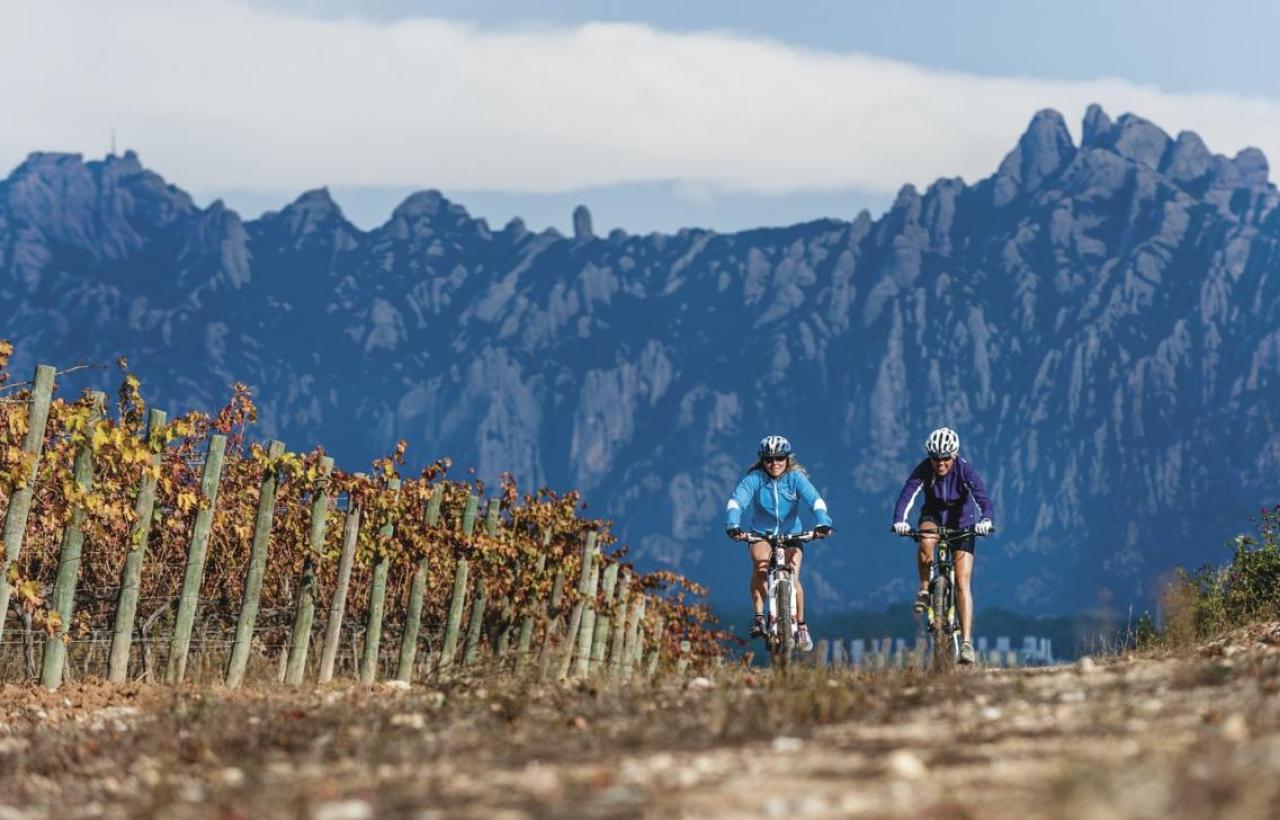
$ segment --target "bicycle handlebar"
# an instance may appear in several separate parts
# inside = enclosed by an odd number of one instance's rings
[[[934,536],[946,539],[966,536],[985,537],[985,535],[995,532],[994,526],[985,534],[978,534],[973,527],[963,528],[954,528],[940,527],[934,530],[923,530],[913,529],[901,534],[901,537],[909,537],[916,538],[924,536]]]
[[[816,534],[813,529],[796,534],[788,535],[776,535],[771,533],[751,532],[744,532],[735,538],[739,541],[757,541],[762,540],[768,542],[773,546],[793,544],[798,545],[824,537]]]

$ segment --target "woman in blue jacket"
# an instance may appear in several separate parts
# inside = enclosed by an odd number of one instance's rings
[[[826,505],[804,470],[796,461],[790,443],[783,436],[771,435],[761,440],[757,461],[739,483],[727,505],[726,531],[730,538],[737,539],[754,531],[789,536],[803,531],[799,516],[800,499],[810,508],[816,520],[815,537],[824,538],[830,534],[832,525]],[[765,635],[764,605],[770,553],[769,543],[759,539],[748,542],[753,567],[750,587],[755,616],[751,628],[752,638]],[[806,651],[814,646],[805,621],[804,597],[799,575],[803,552],[800,548],[787,549],[787,559],[795,577],[797,620],[797,648]],[[749,511],[744,532],[742,517],[744,511]]]

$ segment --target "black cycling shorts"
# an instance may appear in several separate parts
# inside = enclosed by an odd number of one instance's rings
[[[972,533],[964,537],[949,540],[948,543],[953,551],[967,552],[974,556],[977,538]],[[925,514],[921,513],[916,529],[920,529],[922,524],[926,522],[930,522],[939,527],[943,526],[938,517],[932,514]]]

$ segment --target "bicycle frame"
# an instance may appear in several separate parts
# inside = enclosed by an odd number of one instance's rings
[[[933,651],[932,658],[935,668],[942,670],[948,669],[956,662],[960,647],[960,626],[957,619],[955,568],[952,543],[967,538],[978,537],[973,528],[960,529],[940,527],[935,530],[911,530],[903,535],[918,541],[923,537],[936,538],[928,585],[929,601],[926,611],[928,628],[932,638]]]
[[[770,545],[770,560],[766,580],[768,623],[765,637],[773,662],[785,669],[789,664],[798,633],[797,606],[793,574],[786,558],[787,549],[802,548],[803,544],[816,538],[812,530],[794,535],[785,536],[755,532],[744,535],[741,540],[754,541],[764,541]]]

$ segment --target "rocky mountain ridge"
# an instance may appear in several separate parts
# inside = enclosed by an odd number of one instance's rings
[[[973,184],[942,178],[923,192],[905,186],[887,213],[726,234],[692,229],[670,234],[596,236],[587,210],[575,211],[573,236],[531,231],[517,219],[496,230],[433,190],[414,194],[374,231],[353,227],[323,188],[247,223],[218,201],[203,209],[129,153],[90,163],[71,155],[34,154],[0,184],[0,291],[6,306],[5,333],[20,346],[17,366],[127,355],[153,397],[168,408],[217,406],[235,379],[256,387],[264,431],[301,450],[322,442],[345,463],[361,463],[406,437],[422,461],[445,453],[491,477],[510,468],[523,483],[581,487],[595,510],[612,518],[640,561],[673,565],[712,584],[718,599],[737,603],[747,564],[719,533],[724,500],[764,432],[789,434],[831,505],[841,532],[808,563],[813,596],[826,608],[895,599],[909,588],[909,550],[886,534],[891,504],[929,429],[945,422],[960,429],[965,453],[986,476],[998,508],[1000,535],[982,544],[976,592],[982,601],[1056,611],[1145,600],[1169,566],[1221,559],[1221,541],[1275,494],[1280,441],[1275,422],[1280,347],[1277,194],[1260,151],[1215,156],[1194,133],[1170,136],[1136,115],[1112,119],[1094,105],[1077,146],[1057,112],[1041,111],[993,176]]]

